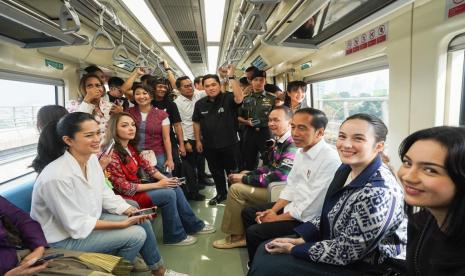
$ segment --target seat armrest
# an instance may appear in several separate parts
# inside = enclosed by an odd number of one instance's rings
[[[279,182],[273,182],[268,185],[268,198],[270,202],[274,202],[278,199],[281,192],[286,184],[286,182],[285,181],[281,181]]]

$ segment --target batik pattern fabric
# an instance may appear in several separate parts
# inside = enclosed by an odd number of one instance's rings
[[[407,235],[407,219],[404,208],[403,192],[395,177],[387,166],[382,165],[381,159],[377,158],[361,174],[351,181],[348,185],[344,186],[345,181],[350,172],[350,166],[342,165],[337,171],[325,198],[322,215],[296,228],[295,231],[303,237],[306,243],[294,247],[291,252],[294,256],[317,262],[339,265],[345,265],[359,261],[363,261],[373,264],[380,264],[389,258],[405,259]]]

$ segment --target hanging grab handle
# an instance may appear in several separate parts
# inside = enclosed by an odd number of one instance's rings
[[[69,0],[64,0],[59,13],[59,19],[60,27],[64,34],[66,34],[75,33],[79,31],[81,26],[78,14],[77,13],[74,9],[69,2]],[[67,22],[68,20],[72,20],[74,22],[74,26],[68,28]]]
[[[103,26],[104,22],[103,17],[106,10],[106,9],[107,8],[103,7],[99,17],[99,23],[100,27],[99,28],[95,34],[92,41],[92,47],[98,50],[111,50],[115,48],[115,44],[108,32],[105,31]],[[105,38],[110,42],[110,46],[105,47],[97,46],[97,41],[100,36],[104,37]]]
[[[241,40],[243,36],[244,40],[243,45],[244,46],[240,47],[237,45],[236,44],[234,48],[237,50],[249,50],[253,48],[253,41],[251,35],[245,31],[244,31],[240,33],[239,34],[236,41],[236,42],[238,45]]]
[[[120,45],[117,46],[113,53],[112,57],[114,61],[118,61],[123,62],[129,59],[129,54],[127,49],[124,44],[124,31],[125,30],[121,29],[121,34]]]
[[[145,57],[142,52],[142,48],[141,41],[139,41],[139,54],[136,58],[136,66],[139,67],[148,67],[147,59]]]

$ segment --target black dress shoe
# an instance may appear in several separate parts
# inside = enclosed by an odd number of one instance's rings
[[[217,205],[217,204],[222,202],[222,201],[226,200],[227,196],[228,195],[217,194],[219,195],[217,195],[208,202],[209,205]]]
[[[190,196],[189,197],[190,200],[199,201],[203,201],[205,200],[205,196],[199,193],[195,194],[194,194]]]

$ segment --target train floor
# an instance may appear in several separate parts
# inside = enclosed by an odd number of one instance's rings
[[[214,224],[217,230],[214,234],[195,235],[198,240],[196,244],[188,246],[164,246],[162,240],[162,228],[161,217],[155,218],[154,227],[160,251],[167,267],[179,272],[187,273],[191,276],[242,276],[247,274],[246,264],[248,259],[247,248],[240,248],[224,250],[217,249],[212,246],[213,241],[224,238],[224,233],[221,232],[221,224],[225,205],[223,203],[213,207],[208,205],[208,200],[215,195],[215,188],[208,186],[200,192],[205,195],[207,200],[203,201],[190,201],[193,210],[199,218],[211,224]],[[138,276],[147,275],[144,273],[134,273],[131,275]]]

